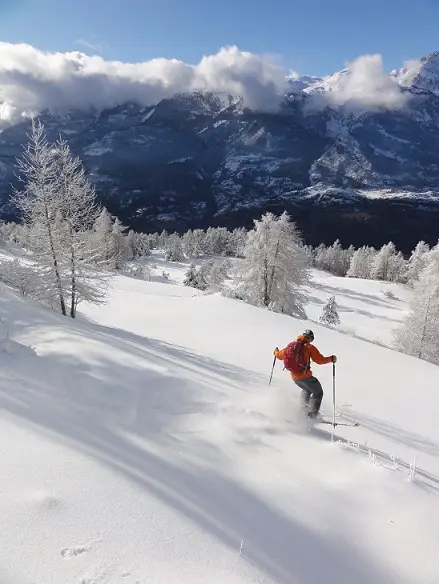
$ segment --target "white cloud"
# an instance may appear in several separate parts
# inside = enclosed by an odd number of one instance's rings
[[[363,55],[347,65],[347,69],[339,74],[325,80],[325,84],[328,91],[315,97],[316,106],[321,107],[329,103],[335,105],[341,105],[354,109],[399,109],[405,106],[406,97],[396,79],[388,74],[384,69],[381,55]]]
[[[26,112],[34,112],[46,108],[86,108],[91,106],[106,107],[129,101],[137,102],[143,105],[151,105],[163,98],[172,96],[176,93],[198,90],[216,90],[242,96],[247,106],[259,110],[272,110],[278,107],[284,93],[286,80],[284,69],[276,59],[270,56],[260,56],[241,51],[236,47],[223,48],[215,55],[203,57],[196,66],[174,59],[154,59],[146,62],[132,63],[105,60],[99,55],[88,56],[80,52],[58,53],[46,53],[26,44],[12,44],[2,42],[0,46],[0,100],[3,104],[0,110],[0,119],[7,120],[14,119]]]
[[[405,86],[410,86],[413,82],[416,77],[419,73],[423,64],[421,60],[418,59],[406,60],[403,68],[399,70],[394,72],[394,74],[398,81],[400,85]]]
[[[180,92],[191,92],[195,90],[208,90],[226,92],[243,98],[246,105],[256,110],[273,111],[279,107],[288,84],[299,83],[298,74],[293,71],[287,71],[275,57],[268,55],[257,55],[231,47],[222,48],[217,54],[203,57],[196,66],[176,59],[159,58],[144,62],[132,63],[105,60],[101,55],[87,55],[81,52],[47,53],[26,44],[0,43],[0,120],[9,121],[46,109],[109,107],[130,101],[147,106]],[[322,108],[329,104],[342,105],[353,109],[400,108],[404,106],[406,99],[397,78],[384,72],[381,55],[364,55],[349,64],[346,70],[310,87],[316,94],[310,102],[312,107]],[[407,79],[419,70],[419,62],[407,63]],[[315,85],[321,85],[326,91],[315,91]]]

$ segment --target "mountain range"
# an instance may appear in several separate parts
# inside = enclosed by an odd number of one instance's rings
[[[81,157],[100,198],[127,225],[139,231],[177,230],[215,225],[252,227],[252,220],[268,209],[276,213],[286,209],[297,222],[309,244],[332,243],[337,237],[345,244],[378,246],[391,240],[406,253],[422,238],[434,245],[439,237],[439,51],[422,58],[415,68],[408,67],[390,72],[383,82],[382,92],[391,91],[390,99],[369,105],[367,92],[361,88],[348,100],[338,99],[354,74],[349,68],[325,78],[295,76],[288,79],[287,91],[278,110],[266,112],[250,111],[239,96],[210,92],[179,94],[147,107],[128,102],[106,110],[55,112],[43,111],[40,116],[51,139],[61,136],[67,139],[74,153]],[[15,182],[15,161],[22,151],[30,123],[26,120],[4,128],[0,134],[0,200],[3,219],[16,218],[10,202],[11,183]]]

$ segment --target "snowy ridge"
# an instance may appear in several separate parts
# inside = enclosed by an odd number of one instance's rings
[[[390,75],[395,78],[402,87],[415,88],[430,91],[439,97],[439,51],[434,51],[427,56],[422,58],[418,61],[411,61],[402,69],[392,71]]]
[[[413,88],[426,90],[430,91],[436,95],[439,95],[439,51],[435,51],[418,60],[414,60],[407,62],[405,67],[390,71],[389,77],[394,80],[403,88]],[[294,80],[304,93],[310,95],[314,93],[322,93],[340,91],[341,87],[352,74],[352,68],[347,68],[321,79],[316,78],[300,77]]]
[[[10,339],[0,352],[0,427],[2,480],[0,550],[0,581],[39,584],[156,583],[307,584],[315,583],[408,584],[434,582],[437,575],[439,450],[437,387],[439,383],[439,368],[385,348],[406,311],[410,292],[397,284],[341,278],[315,271],[309,292],[308,321],[300,321],[180,285],[188,264],[167,263],[157,254],[149,261],[170,273],[170,283],[147,282],[123,276],[116,278],[107,306],[87,307],[76,324],[1,289],[0,315],[9,321]],[[313,327],[318,348],[325,354],[337,353],[337,402],[339,411],[362,425],[355,429],[337,427],[332,445],[330,427],[307,430],[298,422],[298,390],[278,365],[271,389],[267,385],[274,345],[283,345],[306,327]],[[323,303],[335,294],[341,321],[337,330],[316,323]],[[323,411],[331,412],[331,366],[321,366],[315,370],[325,389]],[[420,400],[417,389],[420,379],[429,379]],[[383,294],[391,289],[394,299]]]

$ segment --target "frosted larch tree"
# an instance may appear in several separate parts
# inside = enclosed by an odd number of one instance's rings
[[[247,241],[244,251],[244,259],[238,270],[239,278],[237,289],[238,294],[249,302],[258,306],[264,306],[278,312],[304,317],[305,296],[302,289],[309,281],[309,272],[306,264],[307,260],[302,244],[300,235],[295,224],[291,222],[288,214],[284,212],[279,218],[269,212],[254,222],[254,229],[248,233]]]
[[[349,269],[347,273],[347,277],[355,278],[366,279],[370,278],[372,265],[373,260],[376,254],[376,250],[374,248],[367,246],[363,246],[355,251],[350,260],[350,265]]]
[[[73,156],[69,146],[65,141],[60,140],[55,144],[58,172],[57,176],[59,203],[59,222],[64,253],[66,256],[70,305],[69,312],[71,317],[75,318],[78,304],[84,300],[94,303],[102,302],[107,278],[103,272],[97,270],[96,263],[99,253],[98,247],[92,237],[92,229],[101,212],[94,189],[89,183],[80,159]]]
[[[23,216],[23,220],[29,231],[28,237],[29,247],[33,252],[41,274],[41,285],[45,287],[41,294],[41,299],[53,306],[58,305],[63,314],[75,317],[77,304],[82,300],[97,302],[103,299],[103,288],[106,277],[93,266],[97,258],[97,248],[93,236],[92,227],[98,216],[99,210],[94,191],[87,179],[80,160],[73,156],[66,142],[60,139],[54,144],[49,143],[45,135],[43,124],[33,121],[29,142],[22,157],[18,162],[18,168],[24,188],[14,194],[14,199]]]
[[[419,278],[419,276],[425,266],[427,258],[427,255],[430,250],[429,245],[423,241],[419,241],[412,253],[408,261],[407,274],[407,282],[412,286],[416,283]]]
[[[38,121],[33,120],[32,129],[28,137],[28,143],[22,156],[17,162],[19,178],[23,188],[14,192],[13,200],[29,230],[28,246],[34,253],[44,275],[45,297],[47,302],[52,305],[56,303],[63,315],[67,315],[66,298],[66,283],[63,277],[63,258],[65,254],[59,226],[60,195],[59,190],[57,158],[53,148],[49,143],[45,135],[43,125]]]
[[[396,250],[393,242],[389,242],[389,243],[385,245],[379,250],[372,263],[371,270],[371,279],[378,280],[389,280],[389,276],[391,272],[393,259],[396,254]]]
[[[410,303],[410,312],[395,336],[395,344],[398,349],[406,353],[439,365],[439,246],[436,246],[428,255],[426,263],[414,287],[412,299]]]

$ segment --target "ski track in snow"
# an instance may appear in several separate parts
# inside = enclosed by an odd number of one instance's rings
[[[388,343],[407,306],[409,292],[399,285],[343,279],[314,271],[307,310],[310,321],[300,321],[215,295],[204,295],[180,285],[186,266],[166,264],[174,283],[145,282],[127,277],[116,278],[107,306],[85,307],[77,322],[72,322],[1,289],[0,315],[9,319],[11,336],[0,349],[0,427],[2,480],[0,486],[0,582],[7,584],[163,584],[216,583],[345,584],[427,584],[435,582],[439,568],[436,551],[439,543],[439,432],[437,428],[439,401],[433,395],[439,384],[439,368],[376,345]],[[316,334],[316,344],[324,354],[337,353],[337,402],[341,420],[359,421],[359,428],[336,427],[331,441],[332,427],[310,426],[298,417],[298,391],[278,364],[271,388],[267,388],[274,346],[285,344],[296,333],[311,326]],[[335,293],[342,323],[336,330],[316,324],[323,303]],[[331,367],[315,367],[325,390],[323,411],[331,417]],[[419,379],[429,379],[419,400]],[[397,300],[385,298],[383,288],[393,290]]]

